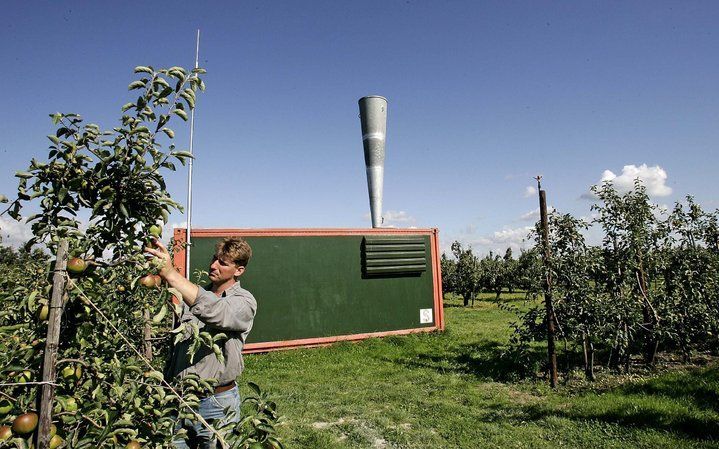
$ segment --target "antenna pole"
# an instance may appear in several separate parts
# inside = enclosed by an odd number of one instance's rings
[[[193,164],[194,158],[190,158],[188,166],[188,182],[187,205],[186,239],[186,246],[185,253],[186,257],[185,264],[185,274],[187,279],[191,277],[190,268],[191,234],[192,210],[192,184]],[[191,111],[189,152],[192,156],[193,153],[194,128],[195,116],[195,107]],[[200,29],[197,30],[196,45],[195,69],[199,68],[199,55]]]

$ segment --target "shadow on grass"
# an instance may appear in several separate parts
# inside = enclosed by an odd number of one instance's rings
[[[691,403],[699,409],[719,411],[719,367],[713,367],[686,372],[670,373],[647,381],[642,383],[624,386],[618,389],[621,393],[630,394],[638,394],[660,396],[676,400],[682,400]]]
[[[548,417],[563,417],[574,421],[593,422],[597,421],[631,427],[671,432],[677,434],[682,434],[689,438],[713,441],[719,439],[719,422],[714,414],[697,412],[691,409],[670,407],[650,395],[622,395],[620,387],[615,393],[606,398],[599,399],[595,397],[580,397],[575,399],[573,405],[568,408],[553,407],[542,404],[535,404],[525,408],[526,420],[541,420]]]
[[[479,379],[495,381],[509,381],[535,375],[537,368],[544,359],[546,351],[540,348],[533,349],[520,360],[507,351],[507,347],[497,342],[490,341],[465,345],[450,349],[443,354],[421,353],[415,355],[410,359],[397,360],[396,362],[410,368],[426,368],[433,369],[443,374],[449,372],[472,375]]]
[[[470,307],[466,307],[461,303],[452,303],[444,302],[443,305],[444,308],[468,308]]]
[[[539,403],[516,404],[518,408],[502,406],[485,416],[488,421],[516,420],[529,421],[540,421],[550,417],[558,417],[580,422],[602,422],[631,427],[652,429],[680,434],[695,440],[719,440],[719,421],[716,414],[719,409],[719,367],[681,372],[667,373],[646,381],[620,386],[598,393],[594,390],[567,397],[551,396]],[[465,345],[446,347],[433,353],[421,352],[405,359],[396,359],[392,361],[411,369],[433,369],[440,373],[457,373],[475,376],[479,380],[506,382],[535,374],[547,355],[542,347],[532,348],[530,353],[525,354],[527,362],[521,363],[506,353],[507,347],[497,342],[488,341]]]

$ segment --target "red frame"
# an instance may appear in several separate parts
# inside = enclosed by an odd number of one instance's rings
[[[442,284],[440,263],[438,229],[406,229],[384,228],[352,229],[333,228],[315,229],[302,229],[281,228],[277,229],[192,229],[191,233],[192,237],[225,237],[229,236],[250,237],[297,236],[337,236],[360,235],[429,235],[433,283],[433,310],[436,326],[400,330],[303,339],[255,343],[246,344],[242,353],[253,353],[304,347],[310,347],[327,345],[340,341],[354,341],[369,338],[427,332],[438,330],[442,331],[445,327],[443,309]],[[184,245],[186,233],[185,229],[175,228],[174,237],[177,247],[173,262],[179,272],[185,275],[185,250]]]

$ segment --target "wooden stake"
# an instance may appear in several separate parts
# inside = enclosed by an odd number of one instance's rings
[[[547,329],[547,345],[550,376],[550,387],[556,388],[558,377],[557,358],[556,354],[555,339],[556,330],[554,313],[551,290],[552,283],[551,276],[551,271],[549,265],[549,260],[551,256],[551,251],[549,243],[549,230],[547,213],[546,196],[545,191],[541,189],[541,175],[536,178],[538,184],[540,211],[542,238],[544,253],[543,261],[545,270],[544,285],[544,293],[546,313]]]
[[[48,327],[44,355],[41,390],[38,401],[39,417],[39,427],[37,435],[37,448],[42,449],[49,449],[50,429],[52,422],[51,412],[54,395],[54,383],[56,379],[56,365],[62,314],[64,306],[63,299],[65,295],[68,240],[62,240],[59,244],[53,278],[52,294],[49,308]]]
[[[143,355],[148,361],[152,361],[153,357],[152,344],[152,333],[150,313],[149,309],[145,308],[144,313],[143,341]]]

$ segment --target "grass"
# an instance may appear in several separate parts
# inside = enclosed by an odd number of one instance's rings
[[[462,308],[457,300],[445,302],[446,332],[376,339],[325,347],[246,356],[246,368],[242,381],[255,381],[272,395],[287,422],[279,429],[287,448],[339,449],[354,448],[548,448],[567,447],[616,448],[719,448],[719,367],[713,366],[620,377],[602,374],[596,383],[573,382],[552,391],[542,379],[511,381],[514,368],[500,357],[510,333],[509,322],[515,317],[490,302],[478,301],[473,308]]]

